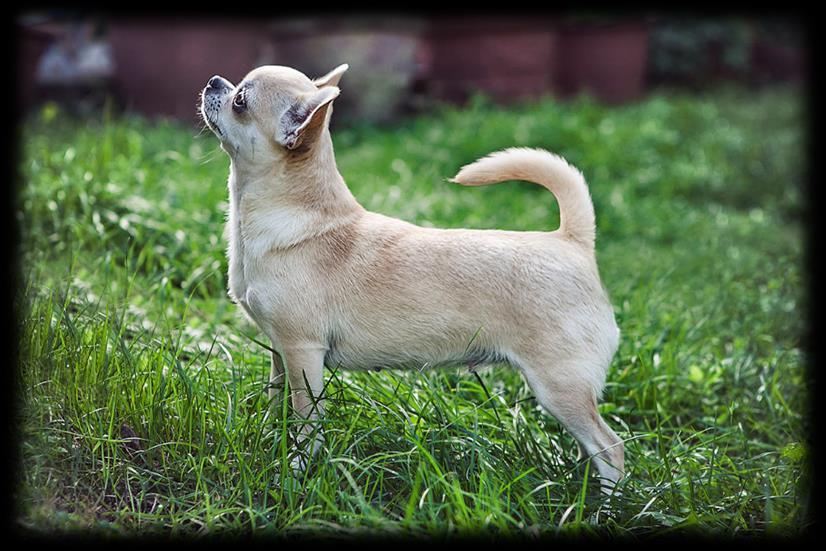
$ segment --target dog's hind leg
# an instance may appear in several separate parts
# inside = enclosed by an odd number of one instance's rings
[[[540,365],[531,360],[523,361],[519,364],[526,379],[541,406],[557,419],[576,439],[586,454],[594,460],[600,477],[603,492],[611,495],[616,484],[624,474],[624,445],[622,441],[603,420],[597,409],[597,390],[587,376],[591,367],[586,361],[565,360],[560,362],[557,358],[552,365]]]

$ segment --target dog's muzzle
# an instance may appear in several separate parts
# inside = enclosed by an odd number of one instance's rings
[[[223,132],[216,121],[217,115],[220,109],[223,99],[233,88],[232,84],[227,80],[222,77],[215,75],[209,79],[207,86],[203,89],[201,111],[207,124],[219,137],[223,137]]]

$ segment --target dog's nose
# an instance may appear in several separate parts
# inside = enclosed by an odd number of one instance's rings
[[[207,88],[214,89],[218,91],[222,91],[227,90],[231,88],[231,84],[227,80],[222,77],[218,75],[213,75],[209,80],[207,84]]]

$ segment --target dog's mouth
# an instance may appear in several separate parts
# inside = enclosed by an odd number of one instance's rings
[[[224,135],[223,131],[217,123],[209,119],[209,117],[205,115],[204,120],[207,126],[211,130],[221,139]]]
[[[201,106],[200,111],[203,120],[209,129],[220,138],[224,138],[224,134],[223,130],[215,120],[219,106],[219,101],[212,95],[208,93],[209,88],[205,88],[202,92],[201,97]]]

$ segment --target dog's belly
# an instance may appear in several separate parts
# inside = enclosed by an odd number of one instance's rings
[[[421,369],[453,364],[477,364],[507,362],[507,347],[502,345],[507,339],[500,328],[494,326],[490,320],[475,316],[464,316],[448,308],[441,311],[434,311],[429,307],[417,311],[403,310],[385,311],[383,315],[361,316],[339,319],[327,342],[328,349],[324,362],[329,366],[356,370],[390,368]]]
[[[325,365],[329,368],[351,370],[413,369],[419,370],[457,365],[476,366],[509,362],[508,358],[501,352],[493,348],[479,347],[472,347],[466,350],[444,350],[440,354],[422,347],[407,347],[403,349],[389,346],[371,350],[359,349],[349,346],[345,343],[336,343],[331,345],[325,357]]]

